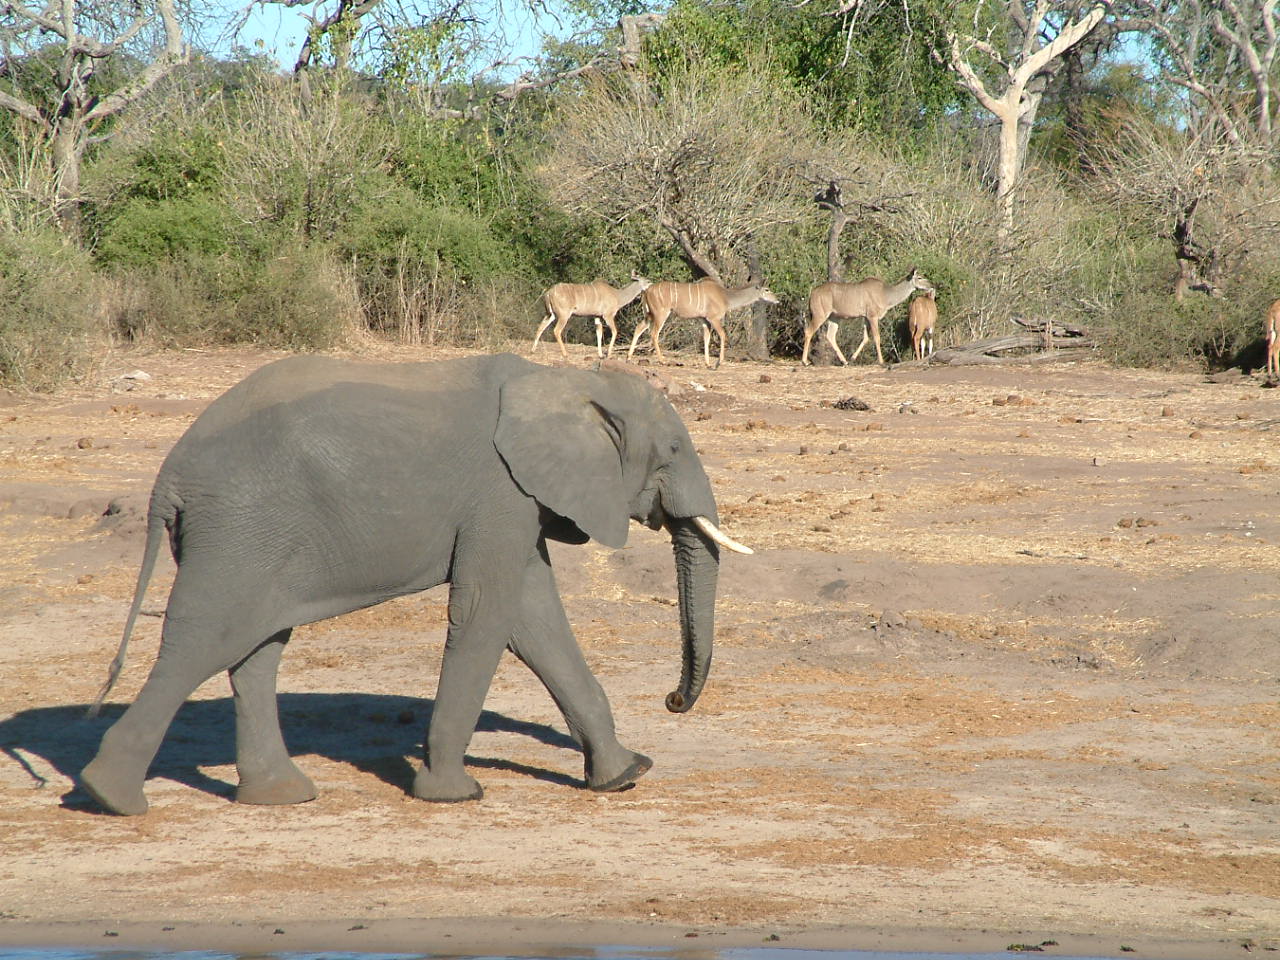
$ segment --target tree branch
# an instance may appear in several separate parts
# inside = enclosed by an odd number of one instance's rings
[[[44,118],[37,107],[21,99],[4,92],[0,90],[0,107],[38,124],[44,124]]]
[[[164,52],[133,80],[97,101],[84,115],[85,122],[96,122],[115,114],[140,98],[175,67],[188,61],[191,51],[183,45],[181,29],[177,19],[173,0],[156,0],[156,7],[163,25],[166,39]]]

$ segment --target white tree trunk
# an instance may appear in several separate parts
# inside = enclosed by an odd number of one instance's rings
[[[948,66],[956,73],[959,83],[986,109],[1000,121],[997,173],[997,194],[1001,215],[1001,239],[1002,247],[1012,232],[1015,216],[1013,195],[1024,164],[1027,145],[1043,91],[1042,73],[1051,72],[1060,56],[1085,37],[1105,17],[1107,6],[1096,2],[1080,20],[1066,22],[1048,45],[1036,47],[1051,7],[1050,0],[1038,0],[1031,17],[1015,17],[1015,27],[1023,31],[1022,41],[1008,62],[987,42],[973,37],[949,36]],[[988,56],[1008,79],[1006,87],[998,94],[991,92],[967,58],[974,51]]]

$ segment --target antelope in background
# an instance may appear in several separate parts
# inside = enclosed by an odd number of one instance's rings
[[[892,308],[907,299],[915,289],[933,291],[932,283],[914,267],[907,277],[895,284],[887,285],[879,278],[871,277],[855,283],[828,282],[815,287],[810,296],[810,317],[806,324],[802,364],[809,365],[809,351],[813,336],[826,324],[826,338],[843,365],[849,363],[837,345],[836,338],[839,327],[833,318],[865,318],[864,337],[852,357],[855,361],[868,341],[868,333],[874,341],[878,362],[883,364],[879,326],[880,319]]]
[[[563,356],[568,356],[562,337],[562,332],[572,316],[594,317],[598,357],[606,356],[603,350],[602,324],[608,326],[611,333],[608,351],[610,357],[617,335],[615,316],[619,310],[633,301],[651,285],[651,281],[632,272],[632,282],[619,289],[601,281],[585,284],[557,283],[544,292],[543,299],[548,313],[537,330],[531,352],[536,352],[541,336],[549,325],[555,320],[553,333]]]
[[[927,339],[929,356],[934,353],[934,335],[938,317],[935,290],[926,290],[909,302],[908,327],[912,342],[914,358],[918,360],[924,359],[924,343]]]
[[[1265,325],[1267,350],[1266,357],[1267,380],[1280,379],[1280,299],[1276,299],[1267,310]]]
[[[759,281],[740,288],[727,288],[709,277],[692,283],[662,282],[653,284],[641,295],[646,315],[636,328],[628,352],[628,360],[632,356],[641,335],[650,328],[654,353],[660,362],[666,362],[659,345],[660,331],[672,312],[683,319],[703,319],[704,364],[711,368],[709,349],[712,329],[719,335],[719,357],[716,368],[723,363],[725,352],[725,335],[723,320],[728,312],[761,301],[774,304],[779,302],[775,295]]]

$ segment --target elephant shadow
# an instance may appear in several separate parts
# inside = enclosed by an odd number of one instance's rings
[[[415,772],[413,759],[422,756],[423,733],[430,720],[434,700],[402,696],[350,693],[281,693],[278,698],[280,720],[291,756],[316,754],[357,768],[409,793]],[[0,721],[0,762],[17,764],[38,788],[49,783],[29,758],[37,757],[72,781],[96,753],[102,734],[125,711],[126,704],[106,704],[97,718],[88,718],[83,703],[27,709]],[[153,763],[148,777],[165,777],[213,795],[232,798],[236,785],[205,774],[200,768],[234,763],[234,705],[230,697],[188,702],[179,710]],[[543,744],[581,753],[580,745],[566,733],[544,724],[522,721],[485,709],[476,728],[478,732],[512,733],[529,737]],[[508,770],[553,783],[586,789],[584,780],[566,774],[500,759],[467,755],[469,766]],[[96,810],[88,795],[77,787],[62,796],[62,806]]]

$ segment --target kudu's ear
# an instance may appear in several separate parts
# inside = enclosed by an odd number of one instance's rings
[[[601,543],[616,548],[626,544],[630,518],[622,468],[626,421],[616,410],[607,381],[597,373],[559,369],[540,370],[506,382],[501,389],[498,421],[494,443],[520,489],[556,514],[573,521],[584,534]]]

